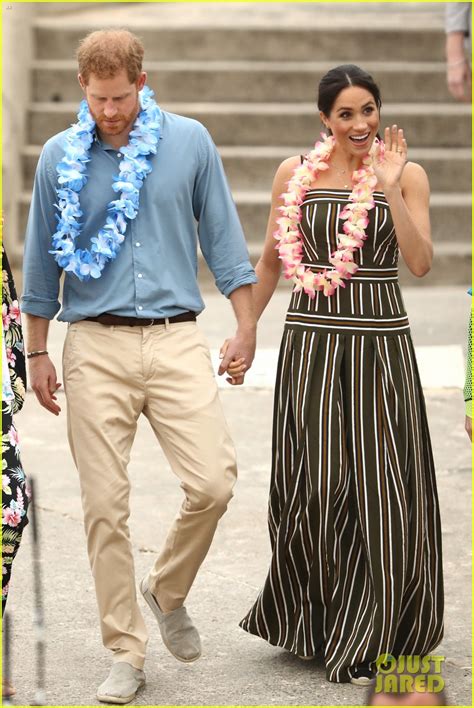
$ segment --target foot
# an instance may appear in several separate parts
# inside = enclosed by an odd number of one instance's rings
[[[135,698],[137,692],[145,683],[145,673],[141,670],[137,669],[127,662],[117,662],[112,665],[108,678],[99,686],[97,693],[97,699],[102,702],[116,704],[124,704],[128,703]]]
[[[187,612],[184,606],[165,614],[161,609],[155,597],[148,588],[148,582],[146,578],[140,582],[140,590],[145,600],[156,617],[162,638],[166,647],[175,658],[181,661],[189,663],[198,659],[201,655],[201,644],[199,634]]]
[[[2,696],[3,698],[7,698],[11,697],[16,694],[16,690],[12,684],[7,680],[3,678],[2,683]]]
[[[351,667],[350,671],[351,675],[350,682],[355,685],[363,686],[367,686],[372,684],[375,678],[375,674],[370,667],[370,663],[363,663],[356,666]]]

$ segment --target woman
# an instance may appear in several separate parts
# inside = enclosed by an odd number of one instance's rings
[[[25,477],[20,458],[18,435],[13,419],[13,414],[19,411],[22,407],[25,395],[26,375],[24,349],[19,306],[12,275],[5,250],[2,245],[2,314],[3,326],[2,349],[2,617],[4,612],[8,595],[12,564],[20,545],[23,530],[27,523],[28,493]],[[2,680],[2,696],[7,697],[14,695],[15,690],[7,680]]]
[[[269,524],[272,548],[271,566],[263,590],[240,626],[247,631],[308,659],[322,652],[328,681],[367,684],[374,678],[376,659],[383,654],[416,655],[432,652],[443,635],[443,602],[440,523],[434,468],[424,401],[407,319],[396,276],[399,250],[411,272],[420,277],[429,271],[432,260],[429,214],[429,183],[421,166],[407,162],[407,144],[402,130],[395,126],[385,129],[384,145],[377,140],[381,102],[379,90],[370,75],[353,65],[343,65],[328,72],[320,82],[318,102],[321,119],[329,134],[305,159],[295,155],[279,166],[273,183],[272,205],[264,250],[256,268],[259,281],[253,290],[257,317],[261,315],[275,289],[283,261],[284,273],[296,283],[287,313],[276,382]],[[227,370],[232,384],[242,383],[246,362],[237,360]]]

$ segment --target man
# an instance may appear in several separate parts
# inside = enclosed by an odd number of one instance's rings
[[[235,454],[219,401],[207,346],[194,320],[204,306],[197,285],[197,239],[222,293],[230,298],[239,326],[219,370],[223,374],[232,358],[243,358],[251,365],[255,349],[255,322],[250,287],[256,280],[217,151],[205,128],[198,122],[160,110],[151,98],[142,69],[143,46],[128,30],[91,32],[81,43],[78,51],[79,79],[87,104],[82,105],[77,126],[50,139],[45,145],[38,164],[26,236],[23,308],[27,318],[27,345],[32,387],[41,405],[57,416],[60,410],[55,393],[59,387],[55,368],[47,353],[48,324],[61,307],[58,300],[60,275],[65,272],[60,320],[69,323],[63,359],[70,447],[79,473],[89,558],[95,583],[104,645],[113,652],[113,669],[96,694],[102,702],[127,703],[145,681],[143,670],[147,633],[136,599],[133,561],[127,522],[129,511],[129,485],[127,465],[139,414],[147,416],[186,496],[157,561],[139,588],[157,619],[164,643],[176,658],[190,663],[200,657],[200,640],[183,604],[199,567],[207,553],[219,518],[231,497],[236,475]]]
[[[471,96],[471,16],[472,6],[471,2],[449,2],[445,4],[446,58],[447,86],[452,96],[457,100],[464,102],[471,102]]]

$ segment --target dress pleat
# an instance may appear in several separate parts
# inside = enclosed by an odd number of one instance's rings
[[[259,597],[241,624],[243,629],[303,657],[323,653],[328,681],[348,682],[353,667],[366,662],[375,662],[380,655],[425,655],[435,650],[443,635],[443,597],[440,520],[434,468],[425,405],[409,325],[398,283],[397,265],[398,249],[390,212],[384,196],[377,193],[357,274],[329,299],[318,293],[313,300],[301,292],[292,294],[280,351],[274,402],[273,455],[269,502],[269,528],[272,554],[269,572]],[[303,206],[302,232],[305,244],[305,264],[317,270],[328,266],[329,249],[334,249],[339,215],[347,202],[347,193],[340,190],[311,190]]]

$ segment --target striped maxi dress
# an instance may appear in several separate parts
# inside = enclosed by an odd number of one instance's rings
[[[351,680],[351,667],[376,660],[381,654],[424,655],[433,651],[443,636],[443,592],[440,520],[434,466],[424,400],[408,321],[398,283],[398,246],[389,208],[382,192],[375,192],[375,208],[369,212],[368,237],[355,259],[360,268],[348,283],[328,299],[319,292],[313,300],[302,292],[292,294],[286,319],[279,360],[275,392],[272,471],[269,504],[269,527],[272,551],[270,568],[262,591],[240,626],[249,632],[301,656],[310,657],[322,652],[328,681],[343,682]],[[308,191],[301,211],[305,264],[315,270],[328,267],[329,254],[337,248],[336,235],[341,226],[339,215],[348,202],[349,190],[317,189]]]

